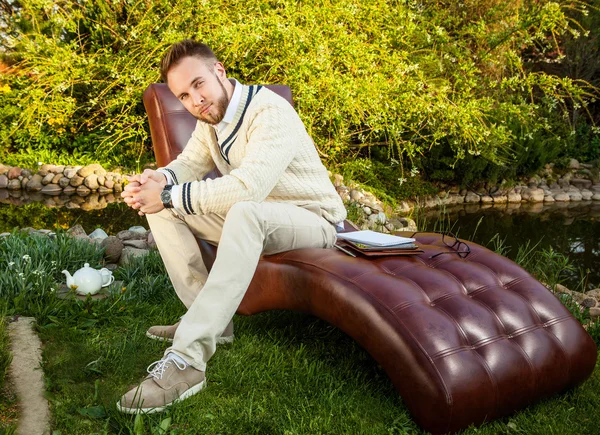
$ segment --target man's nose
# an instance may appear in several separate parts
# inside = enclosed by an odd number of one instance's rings
[[[200,106],[203,104],[204,100],[204,99],[200,94],[196,93],[195,92],[192,96],[194,106]]]

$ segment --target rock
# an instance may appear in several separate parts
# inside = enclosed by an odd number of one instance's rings
[[[587,308],[591,308],[596,306],[597,305],[597,301],[595,298],[591,297],[585,297],[581,303],[580,304],[585,307]]]
[[[570,201],[574,202],[583,200],[582,199],[582,196],[580,192],[579,191],[573,192],[575,191],[570,191],[568,194],[570,198]]]
[[[147,236],[146,237],[146,233],[143,233],[135,232],[127,230],[124,230],[117,233],[117,237],[121,240],[123,241],[128,240],[145,240]]]
[[[509,192],[508,195],[508,202],[511,203],[521,203],[522,198],[520,194],[521,193],[513,192]]]
[[[554,196],[554,200],[558,202],[566,202],[570,201],[570,196],[568,193],[562,192]]]
[[[87,234],[81,225],[78,224],[67,230],[67,235],[68,233],[71,237],[82,238],[88,239],[88,238]]]
[[[55,170],[56,166],[52,164],[44,164],[38,169],[45,172],[47,173],[56,171]]]
[[[104,168],[100,167],[100,168],[95,170],[94,173],[95,175],[104,177],[107,173],[107,172]]]
[[[507,203],[508,201],[508,195],[502,194],[498,195],[494,195],[492,196],[493,200],[494,203],[503,204]]]
[[[20,190],[21,188],[21,184],[20,180],[16,179],[9,179],[8,185],[7,188],[9,190]]]
[[[594,183],[590,180],[584,179],[580,179],[574,178],[576,179],[571,179],[570,184],[580,190],[585,189],[590,189]]]
[[[572,291],[571,295],[575,301],[576,301],[581,304],[585,300],[587,296],[584,294],[576,291]]]
[[[64,176],[70,179],[77,175],[77,169],[75,168],[65,168],[64,173],[63,171]]]
[[[14,167],[10,168],[7,174],[8,179],[10,180],[18,178],[20,175],[21,177],[22,169],[19,167]]]
[[[585,292],[585,295],[588,296],[592,297],[598,300],[600,300],[600,288],[596,288],[598,289],[595,289]]]
[[[74,187],[78,187],[82,185],[85,179],[85,178],[78,175],[74,175],[71,179],[70,181],[70,185]]]
[[[343,180],[344,182],[343,176],[339,174],[334,174],[333,177],[334,178],[333,183],[335,187],[337,187],[343,185]]]
[[[31,170],[29,169],[22,169],[21,175],[24,177],[31,178],[32,174],[33,175]]]
[[[107,238],[108,236],[106,232],[100,228],[97,228],[91,233],[87,236],[91,239],[98,239],[103,240]]]
[[[357,202],[364,198],[364,194],[361,192],[355,189],[352,189],[350,192],[350,199]]]
[[[544,193],[543,189],[537,188],[525,188],[521,193],[522,200],[529,202],[535,203],[539,202],[543,202],[544,198]]]
[[[10,167],[0,163],[0,175],[6,175],[10,169]]]
[[[100,186],[104,186],[106,180],[105,176],[98,175],[100,176],[97,177],[97,181],[99,185]]]
[[[91,193],[91,190],[86,187],[87,186],[81,185],[79,186],[78,186],[76,190],[77,194],[82,196],[86,196]]]
[[[131,247],[124,247],[122,251],[121,256],[119,260],[119,265],[124,265],[128,264],[131,260],[133,258],[143,257],[149,253],[149,250],[142,249],[138,249]]]
[[[63,193],[69,195],[75,193],[76,189],[72,186],[69,185],[65,187],[64,186]]]
[[[569,294],[569,295],[573,293],[572,291],[563,285],[559,284],[556,284],[554,290],[557,293],[565,294]]]
[[[487,195],[483,195],[482,197],[481,195],[481,202],[485,204],[486,203],[492,203],[494,202],[494,198],[491,196]]]
[[[48,184],[41,189],[42,194],[52,195],[56,195],[62,193],[62,189],[59,185],[55,184]]]
[[[157,247],[157,245],[152,233],[150,231],[148,234],[148,238],[147,242],[149,247],[152,249],[156,249]]]
[[[145,240],[125,240],[122,245],[132,247],[138,249],[149,249],[149,245],[148,244]]]
[[[368,216],[372,215],[372,211],[370,207],[366,206],[364,207],[363,208],[363,212]]]
[[[600,193],[595,193],[592,197],[591,199],[595,201],[600,201]]]
[[[122,192],[123,188],[122,184],[118,183],[115,183],[113,187],[113,190],[118,193]]]
[[[115,263],[119,261],[120,257],[121,257],[124,246],[120,239],[114,236],[110,236],[102,240],[100,246],[104,248],[104,257],[107,262]]]
[[[112,192],[112,189],[109,189],[103,186],[100,186],[98,189],[98,193],[102,195],[108,194],[108,193]]]
[[[112,190],[115,184],[113,180],[107,180],[109,179],[105,180],[104,185],[107,188]]]
[[[50,182],[52,184],[58,184],[60,180],[63,176],[62,174],[54,174],[54,176]]]
[[[7,176],[3,174],[1,175],[0,176],[0,189],[5,189],[8,185],[8,181],[9,181]]]
[[[56,174],[50,173],[49,173],[42,179],[42,183],[44,186],[50,184],[52,181],[55,175]]]
[[[85,177],[84,183],[86,187],[87,187],[91,190],[97,190],[99,186],[98,181],[98,176],[94,173],[93,173]]]
[[[395,229],[394,225],[389,222],[385,224],[385,228],[390,232],[394,231]]]
[[[80,168],[77,172],[77,173],[80,177],[85,178],[92,174],[97,170],[103,169],[101,165],[97,164],[91,164]]]
[[[57,174],[62,174],[64,172],[65,168],[65,166],[63,165],[58,165],[54,168],[53,172]]]
[[[70,179],[66,177],[62,176],[59,180],[59,182],[58,183],[61,188],[65,188],[65,187],[69,186],[70,183]]]
[[[585,201],[587,201],[591,200],[594,194],[594,193],[589,190],[586,189],[582,189],[581,192],[582,199]]]
[[[596,307],[592,308],[590,308],[589,313],[591,320],[596,321],[599,319],[600,319],[600,308]]]
[[[142,226],[133,226],[128,229],[128,231],[129,231],[140,234],[142,234],[145,236],[147,236],[148,230],[147,230]]]
[[[580,166],[579,162],[575,159],[571,159],[568,166],[568,169],[575,169],[575,170],[580,168]]]
[[[545,195],[544,198],[544,203],[554,203],[555,201],[554,197],[551,195]]]
[[[37,172],[40,176],[45,177],[48,173],[49,172],[45,170],[41,170],[41,169]]]
[[[470,191],[466,194],[464,201],[466,203],[478,203],[481,201],[481,197],[475,193]]]

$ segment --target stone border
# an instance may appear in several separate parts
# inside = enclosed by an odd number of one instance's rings
[[[18,167],[11,167],[0,164],[0,189],[17,190],[25,190],[31,192],[40,192],[47,195],[76,194],[84,196],[96,191],[102,195],[110,193],[119,193],[123,190],[125,179],[123,175],[117,172],[108,172],[98,164],[93,164],[85,166],[70,166],[45,164],[40,166],[39,170],[35,173],[31,170]]]

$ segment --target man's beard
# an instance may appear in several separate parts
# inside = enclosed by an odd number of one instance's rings
[[[226,90],[221,81],[216,78],[222,90],[222,94],[217,100],[212,103],[214,105],[210,109],[206,114],[198,113],[194,115],[196,119],[201,121],[212,125],[216,125],[220,123],[224,117],[229,103]],[[210,113],[215,110],[216,108],[216,113]]]

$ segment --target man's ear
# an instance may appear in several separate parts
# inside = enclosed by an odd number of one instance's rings
[[[214,71],[217,76],[222,83],[227,79],[225,68],[221,62],[216,62],[214,65]]]

